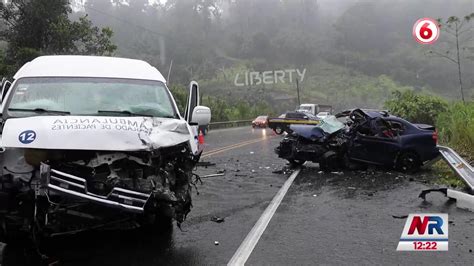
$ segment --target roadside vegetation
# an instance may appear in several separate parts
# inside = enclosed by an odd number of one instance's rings
[[[93,25],[86,15],[81,16],[74,20],[69,19],[72,9],[68,0],[40,0],[30,1],[12,0],[7,2],[0,0],[0,76],[12,77],[19,67],[37,57],[43,55],[59,54],[92,55],[112,55],[117,48],[112,42],[113,31],[107,27],[100,28]]]
[[[460,99],[459,78],[455,75],[456,66],[437,54],[452,55],[462,50],[460,63],[465,99],[472,99],[474,94],[473,61],[474,50],[469,43],[460,42],[459,49],[454,49],[449,34],[441,34],[438,42],[431,46],[419,46],[407,32],[413,27],[414,14],[426,13],[438,18],[447,32],[461,20],[467,30],[472,24],[472,16],[465,13],[472,5],[471,0],[455,0],[448,8],[444,0],[432,0],[429,5],[413,1],[400,0],[360,1],[311,1],[247,0],[232,1],[216,0],[175,0],[159,1],[129,0],[120,1],[100,0],[38,0],[32,1],[0,0],[0,76],[11,76],[21,64],[39,55],[52,54],[81,54],[110,55],[142,59],[157,67],[163,73],[170,72],[168,84],[185,87],[190,80],[198,80],[203,95],[203,104],[226,109],[213,109],[213,121],[253,118],[257,115],[278,114],[295,109],[297,104],[295,79],[284,83],[235,86],[235,76],[251,71],[259,72],[286,69],[307,69],[304,80],[300,81],[301,102],[329,104],[337,111],[354,107],[381,108],[394,91],[408,91],[425,92],[451,99]],[[385,13],[387,4],[391,5],[390,16]]]
[[[412,122],[419,123],[425,123],[435,125],[438,131],[439,137],[439,144],[451,147],[470,163],[474,162],[474,102],[448,102],[436,96],[425,94],[414,93],[413,91],[407,91],[403,92],[395,92],[392,98],[385,103],[385,107],[389,109],[392,114],[402,117]],[[465,185],[462,182],[453,172],[444,161],[439,161],[434,166],[437,176],[439,177],[438,182],[455,187],[461,187]]]

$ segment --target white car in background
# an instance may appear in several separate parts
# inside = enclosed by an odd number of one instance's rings
[[[317,117],[321,119],[321,120],[324,119],[330,115],[330,113],[328,112],[320,112],[315,116]]]

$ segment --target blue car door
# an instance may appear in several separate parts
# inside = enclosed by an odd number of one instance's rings
[[[397,155],[400,149],[399,138],[397,137],[392,138],[388,137],[372,136],[358,136],[354,142],[351,152],[351,156],[352,158],[376,164],[387,165],[393,165],[395,161]]]
[[[378,119],[372,128],[370,134],[362,134],[358,132],[353,140],[349,151],[349,155],[351,159],[363,161],[376,164],[392,166],[394,163],[397,155],[400,150],[400,136],[394,135],[386,123],[380,119]]]

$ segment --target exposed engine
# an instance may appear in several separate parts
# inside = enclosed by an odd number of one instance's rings
[[[3,168],[1,194],[1,205],[3,229],[9,233],[16,232],[30,232],[34,230],[46,235],[65,234],[91,229],[107,227],[152,225],[158,221],[175,219],[179,224],[184,221],[192,206],[191,198],[192,170],[198,159],[190,151],[187,142],[171,147],[158,149],[152,152],[145,151],[129,152],[110,152],[69,150],[7,149],[3,152]],[[8,161],[14,157],[16,161]]]
[[[279,146],[275,150],[279,157],[286,159],[293,165],[297,165],[302,164],[307,161],[315,162],[320,164],[320,168],[325,171],[331,171],[337,168],[343,159],[348,140],[347,134],[349,133],[347,126],[332,116],[330,116],[321,122],[318,126],[300,125],[294,125],[290,126],[291,132],[281,141]]]

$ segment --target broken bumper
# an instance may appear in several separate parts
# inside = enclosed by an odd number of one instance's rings
[[[97,204],[137,213],[143,213],[145,206],[151,195],[127,189],[116,187],[115,186],[108,195],[104,196],[95,194],[87,191],[87,180],[83,178],[68,174],[51,168],[49,165],[42,163],[40,169],[41,183],[41,187],[70,196],[90,201]]]

